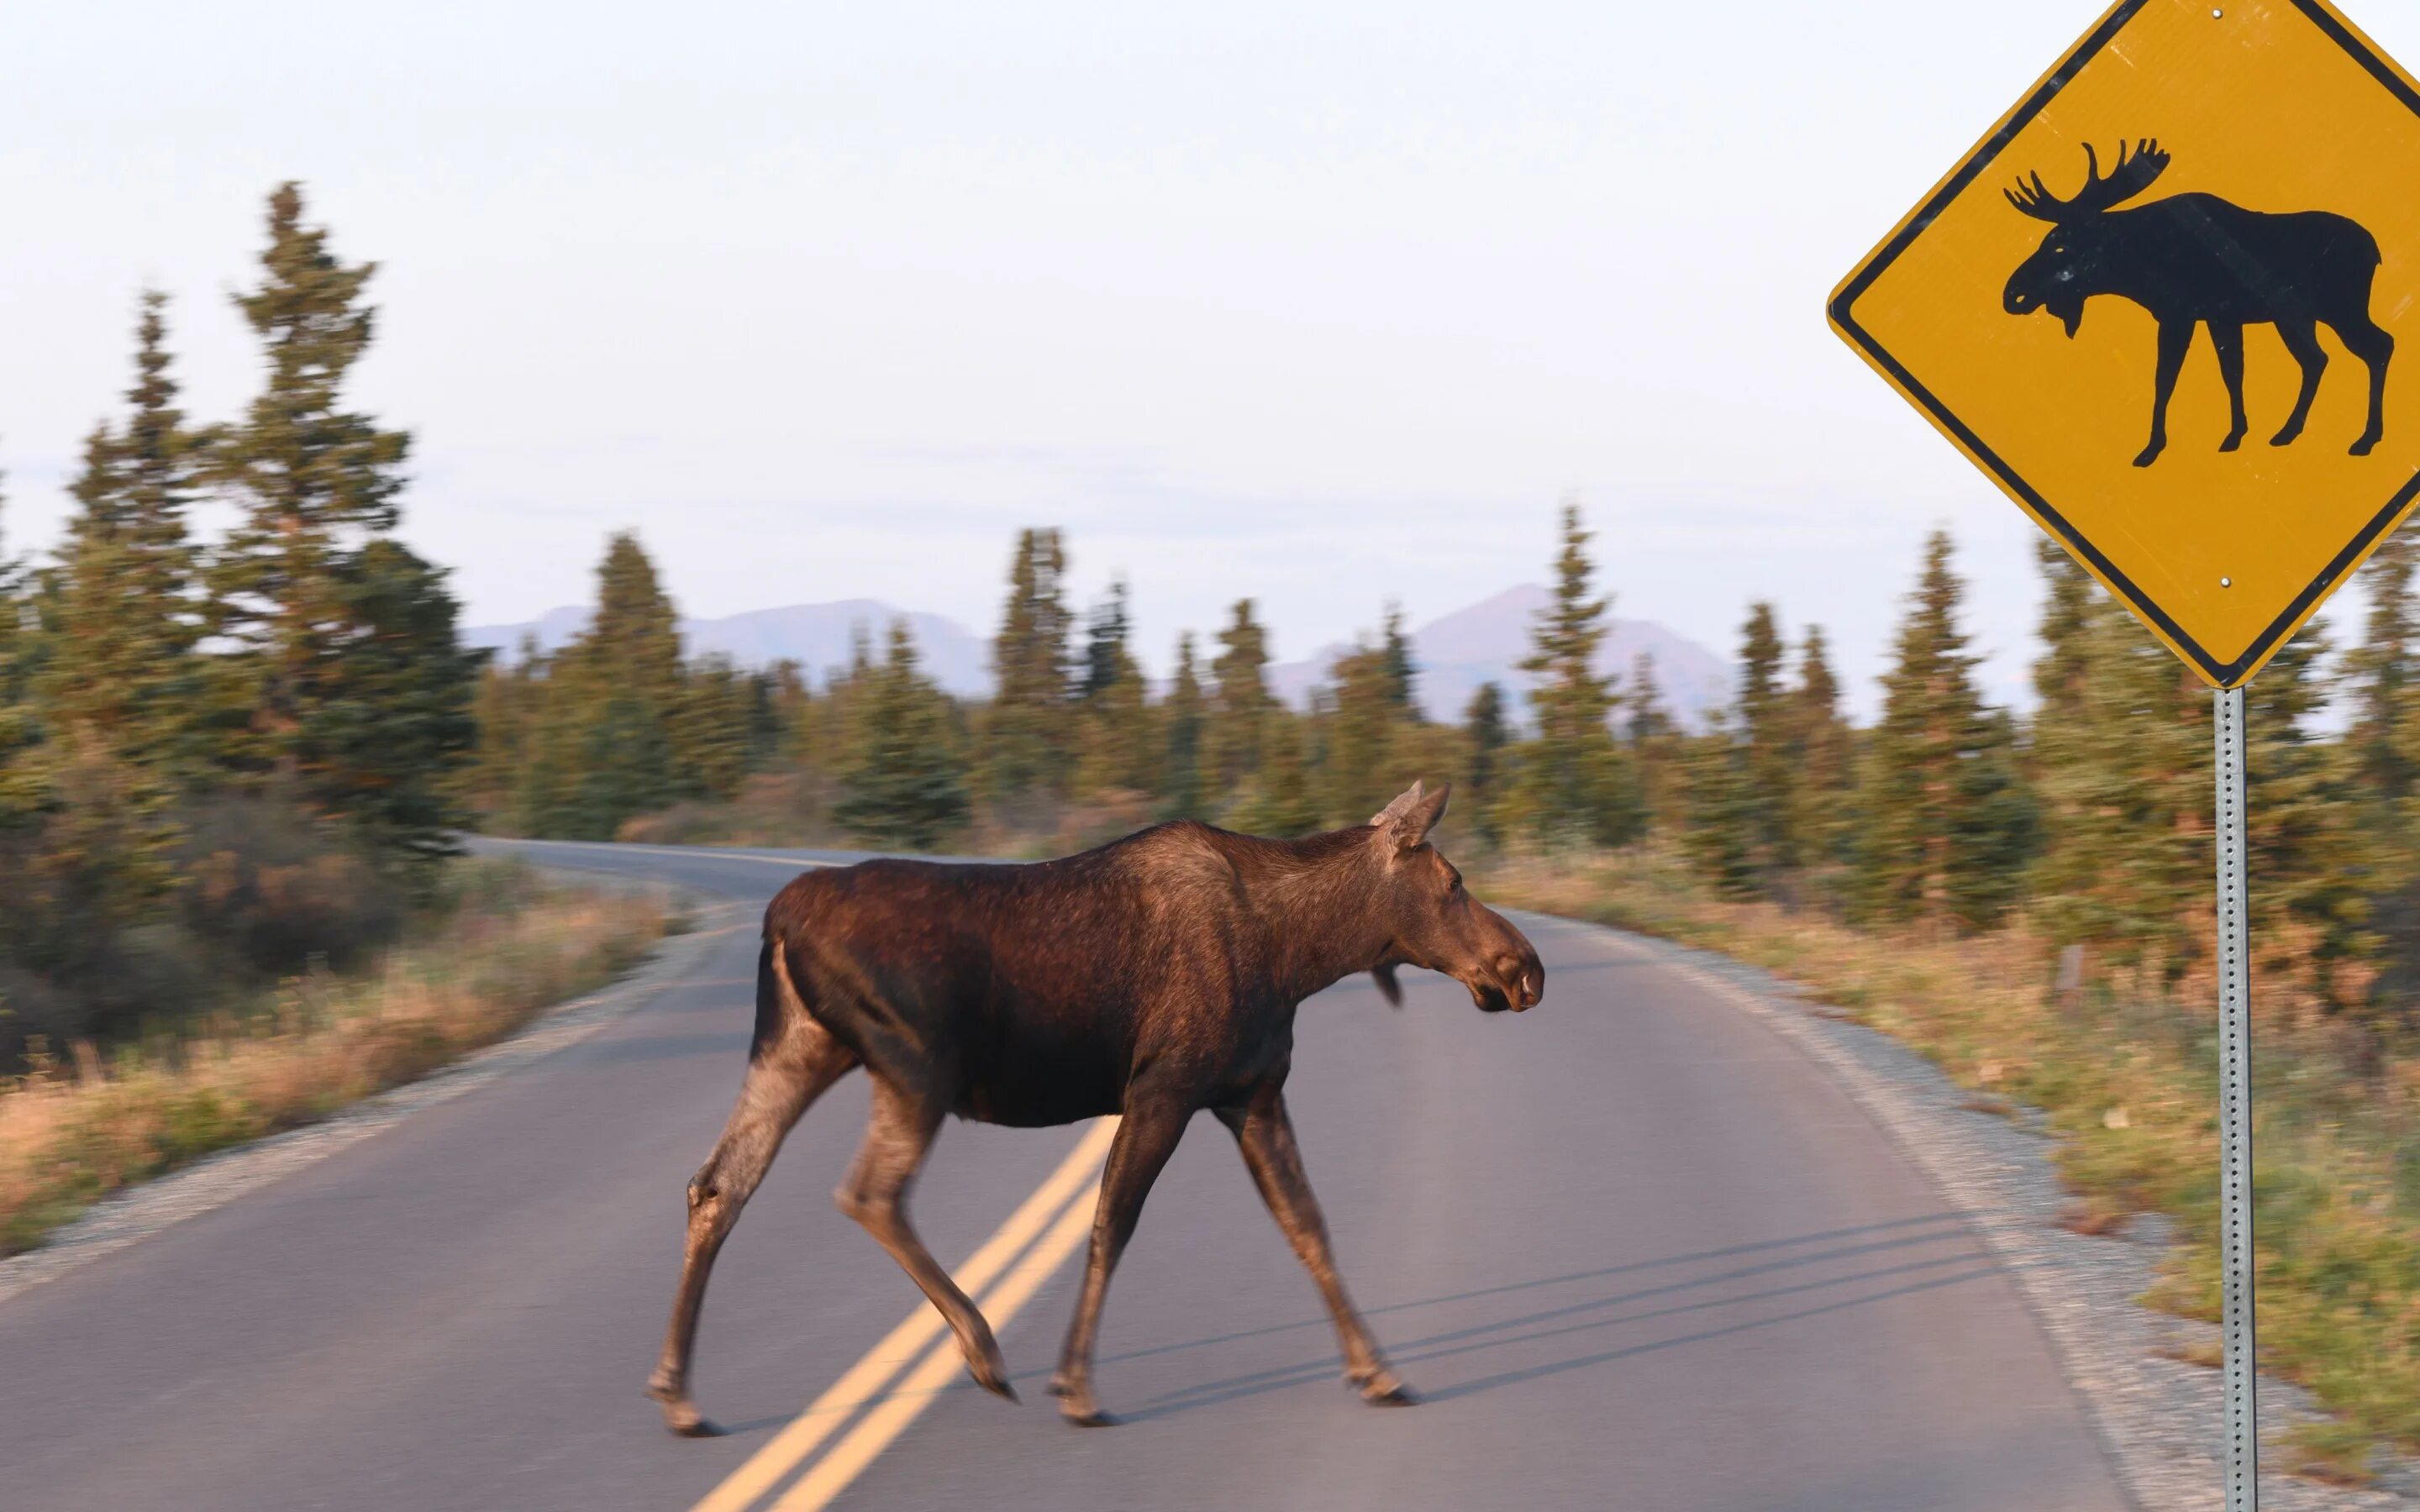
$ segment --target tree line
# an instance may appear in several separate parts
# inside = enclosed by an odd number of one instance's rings
[[[1088,608],[1071,601],[1068,542],[1054,528],[1020,531],[1012,548],[987,700],[954,700],[930,679],[907,625],[861,626],[851,659],[818,681],[794,663],[745,671],[718,656],[683,658],[675,608],[636,536],[614,535],[599,568],[597,614],[583,632],[551,655],[532,644],[484,674],[477,697],[480,748],[460,786],[465,804],[498,830],[601,840],[672,804],[733,802],[756,779],[807,778],[821,790],[814,815],[834,832],[872,845],[930,850],[970,833],[1053,835],[1071,808],[1116,822],[1197,816],[1257,833],[1292,834],[1364,821],[1418,773],[1461,779],[1465,810],[1489,837],[1618,845],[1645,832],[1648,815],[1636,756],[1608,717],[1626,702],[1642,730],[1670,730],[1648,678],[1625,692],[1594,669],[1610,602],[1592,594],[1587,532],[1575,505],[1565,507],[1554,605],[1536,638],[1530,733],[1500,687],[1482,688],[1459,725],[1430,721],[1416,696],[1419,669],[1398,608],[1333,663],[1307,710],[1292,709],[1268,686],[1269,637],[1253,599],[1238,599],[1211,637],[1180,636],[1170,678],[1154,687],[1133,654],[1129,591],[1121,580]]]
[[[1022,530],[1012,546],[987,700],[953,699],[925,674],[907,626],[861,627],[851,661],[818,680],[795,664],[744,671],[719,657],[683,659],[671,602],[636,537],[615,536],[600,569],[598,615],[570,645],[487,670],[478,695],[480,747],[461,791],[466,806],[499,830],[593,839],[642,832],[666,809],[706,814],[778,792],[789,831],[902,849],[1062,847],[1178,815],[1278,835],[1359,823],[1415,776],[1456,780],[1459,841],[1500,852],[1666,847],[1721,896],[1821,909],[1856,924],[1948,934],[1992,930],[2017,918],[2108,969],[2174,974],[2192,967],[2209,933],[2211,717],[2209,693],[2061,551],[2040,544],[2046,594],[2030,715],[1994,704],[1978,684],[1950,537],[1934,532],[1916,564],[1870,726],[1852,723],[1822,626],[1788,636],[1778,605],[1751,604],[1740,632],[1735,696],[1699,731],[1675,719],[1644,656],[1620,677],[1599,668],[1611,609],[1579,508],[1563,505],[1549,601],[1532,626],[1526,692],[1483,686],[1453,723],[1432,721],[1416,696],[1420,669],[1395,607],[1333,663],[1301,709],[1270,688],[1268,635],[1253,599],[1238,599],[1210,636],[1180,635],[1171,675],[1155,687],[1136,663],[1125,585],[1081,608],[1068,590],[1069,543],[1056,529]],[[2340,658],[2309,628],[2274,660],[2250,691],[2257,927],[2265,970],[2339,1008],[2365,1006],[2394,973],[2394,921],[2413,908],[2412,810],[2420,778],[2420,612],[2413,604],[2413,548],[2398,536],[2368,569],[2373,606],[2361,643]],[[2341,694],[2350,727],[2330,733],[2318,717]]]
[[[355,953],[391,935],[429,887],[460,823],[455,772],[472,754],[479,656],[462,649],[445,575],[396,538],[411,438],[352,407],[347,383],[373,339],[377,314],[365,296],[376,265],[340,260],[291,182],[270,195],[256,283],[234,300],[263,354],[260,388],[238,416],[205,423],[180,408],[164,294],[141,294],[124,409],[91,430],[70,488],[75,507],[61,543],[41,561],[0,556],[0,1064],[35,1034],[103,1034],[212,1003],[222,984]],[[198,533],[193,516],[204,502],[231,509],[233,523],[213,540]]]

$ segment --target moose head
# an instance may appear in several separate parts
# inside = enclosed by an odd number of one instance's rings
[[[1460,872],[1427,839],[1446,811],[1451,784],[1429,792],[1418,781],[1371,820],[1371,843],[1382,870],[1379,905],[1392,934],[1373,975],[1388,1001],[1401,1004],[1401,991],[1393,971],[1401,964],[1436,971],[1462,982],[1483,1012],[1523,1011],[1541,1001],[1544,984],[1543,965],[1532,945],[1509,921],[1467,894]]]
[[[2074,195],[2063,200],[2049,192],[2038,172],[2004,193],[2010,205],[2028,217],[2049,223],[2052,227],[2035,252],[2009,277],[2003,295],[2006,312],[2019,316],[2044,308],[2060,320],[2071,339],[2078,332],[2086,296],[2114,292],[2133,260],[2126,229],[2106,220],[2104,213],[2143,193],[2166,168],[2172,160],[2153,140],[2139,141],[2131,153],[2121,142],[2117,162],[2104,177],[2093,148],[2086,143],[2087,179]]]

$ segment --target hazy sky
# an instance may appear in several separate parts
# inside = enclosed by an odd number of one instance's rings
[[[1147,660],[1243,593],[1262,598],[1285,656],[1373,625],[1390,594],[1418,622],[1544,572],[1559,495],[1584,499],[1620,613],[1653,617],[1730,655],[1749,598],[1830,627],[1860,686],[1878,671],[1923,532],[1947,523],[1978,584],[1973,622],[2004,693],[2020,682],[2036,595],[2029,524],[1826,331],[1820,305],[1830,286],[2098,13],[2100,0],[1514,4],[1191,5],[230,4],[12,6],[0,12],[0,444],[11,549],[53,541],[79,439],[124,388],[135,290],[165,286],[194,410],[231,415],[254,382],[256,359],[225,295],[252,279],[267,189],[297,177],[345,257],[378,259],[382,325],[359,396],[419,438],[405,534],[456,572],[473,621],[517,619],[584,596],[607,530],[636,525],[692,614],[870,594],[990,626],[1014,530],[1064,525],[1083,594],[1129,575]],[[2353,0],[2353,15],[2392,53],[2420,58],[2420,0]]]

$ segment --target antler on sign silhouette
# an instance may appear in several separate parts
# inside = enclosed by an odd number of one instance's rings
[[[2275,214],[2249,210],[2210,193],[2182,193],[2120,210],[2168,168],[2171,156],[2149,139],[2124,147],[2106,177],[2088,144],[2086,181],[2065,200],[2052,193],[2036,172],[2004,193],[2017,211],[2052,225],[2040,246],[2009,278],[2003,306],[2011,315],[2047,309],[2075,336],[2088,298],[2107,293],[2130,300],[2149,311],[2159,324],[2151,437],[2134,465],[2149,467],[2166,446],[2166,409],[2196,325],[2208,326],[2230,399],[2231,426],[2219,450],[2236,451],[2248,428],[2242,395],[2242,334],[2245,325],[2273,324],[2302,369],[2301,390],[2292,413],[2271,444],[2286,446],[2301,436],[2328,360],[2315,329],[2324,323],[2369,370],[2368,423],[2350,452],[2366,456],[2382,437],[2384,384],[2395,339],[2368,316],[2371,285],[2381,255],[2371,233],[2346,216],[2319,210]]]

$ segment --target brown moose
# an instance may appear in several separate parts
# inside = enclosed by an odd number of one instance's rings
[[[1005,1364],[986,1320],[922,1243],[908,1219],[906,1195],[945,1115],[1012,1126],[1044,1126],[1123,1114],[1103,1177],[1080,1299],[1050,1389],[1073,1423],[1105,1425],[1091,1381],[1094,1336],[1107,1285],[1151,1186],[1197,1110],[1210,1109],[1235,1136],[1253,1180],[1333,1314],[1348,1381],[1376,1404],[1413,1401],[1343,1290],[1282,1099],[1298,1003],[1353,972],[1373,971],[1390,1000],[1401,1001],[1392,972],[1406,964],[1459,980],[1484,1011],[1526,1011],[1544,992],[1540,957],[1517,929],[1467,894],[1457,871],[1427,840],[1450,795],[1415,785],[1364,825],[1286,841],[1247,837],[1189,821],[1165,824],[1074,857],[1021,866],[881,859],[798,876],[768,905],[753,1041],[740,1099],[710,1157],[690,1182],[685,1259],[661,1357],[647,1388],[675,1433],[710,1434],[687,1388],[696,1322],[712,1262],[788,1131],[817,1096],[860,1064],[874,1081],[870,1126],[836,1202],[888,1250],[951,1324],[974,1380],[1013,1400]]]

